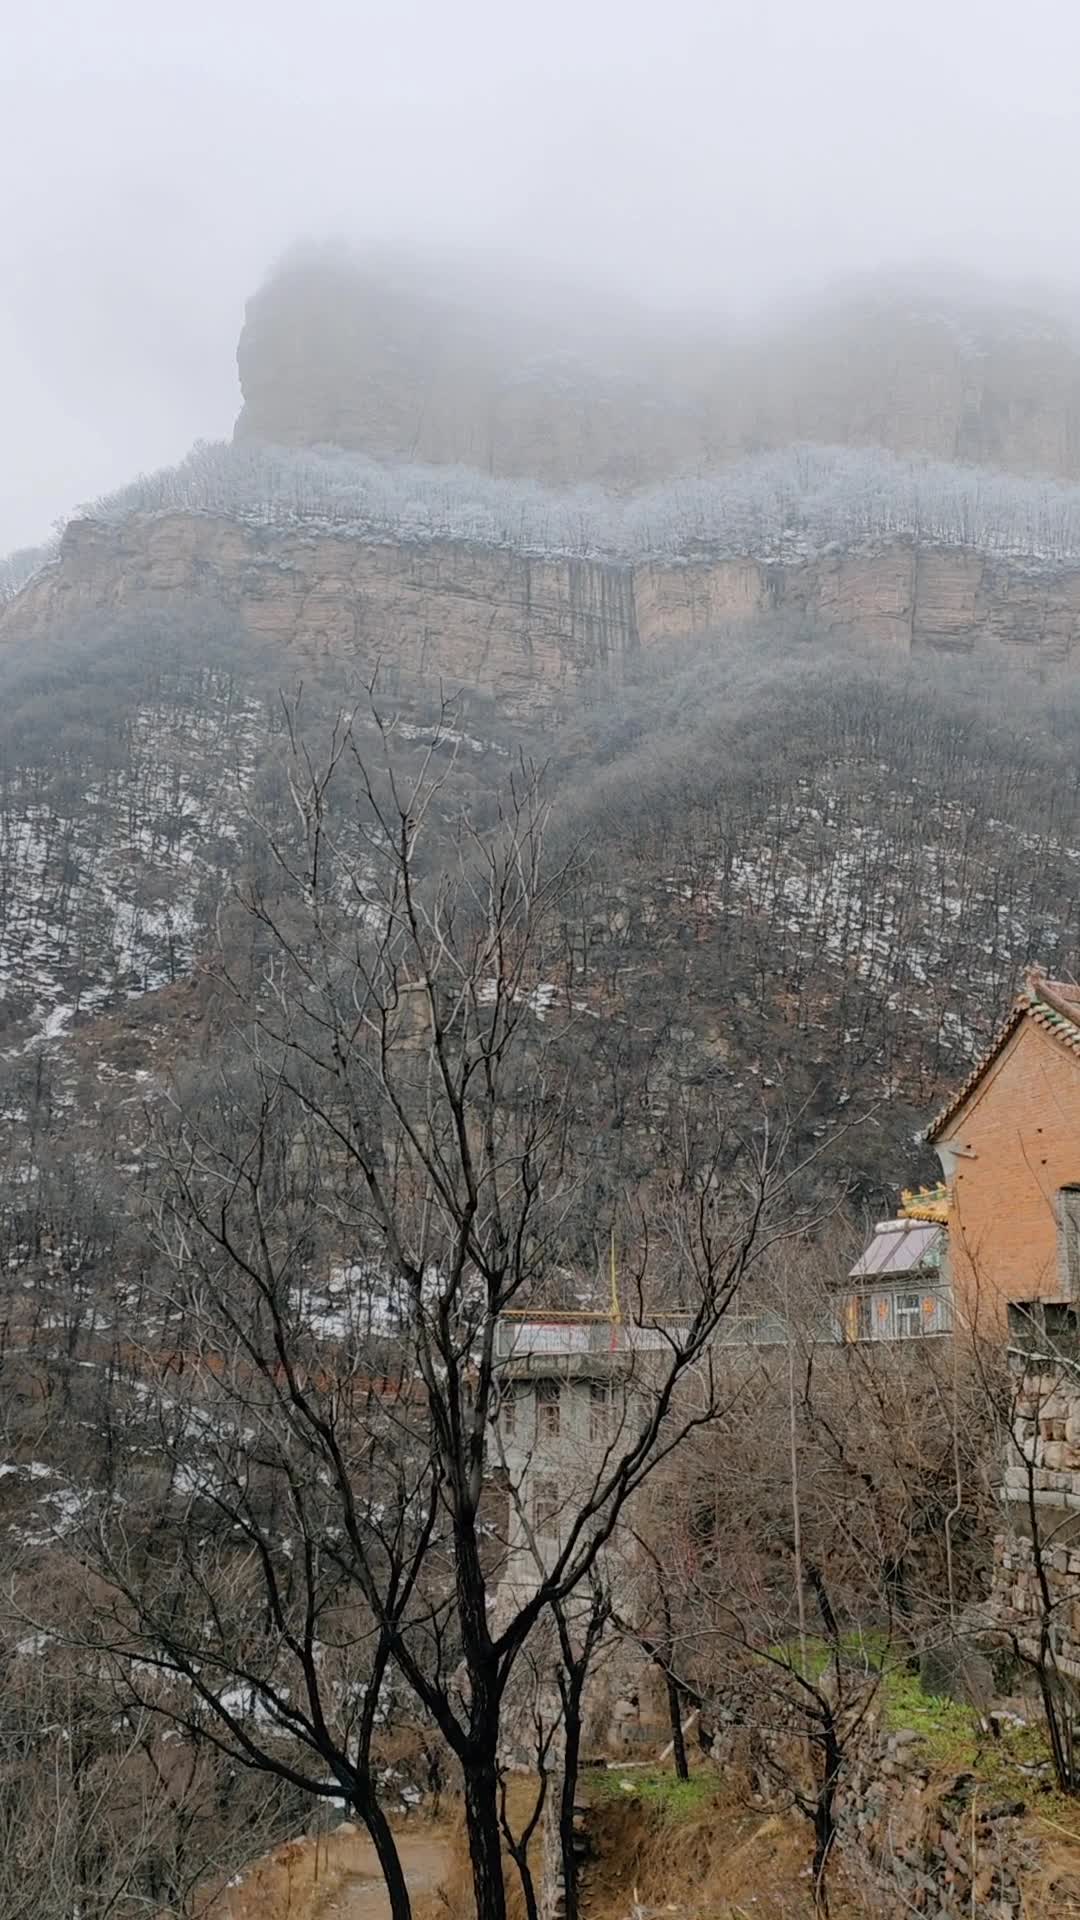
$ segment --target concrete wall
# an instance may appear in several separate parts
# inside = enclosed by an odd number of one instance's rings
[[[510,1488],[507,1561],[500,1583],[503,1601],[533,1591],[539,1576],[537,1557],[549,1566],[582,1500],[590,1493],[602,1468],[607,1447],[635,1417],[633,1397],[627,1393],[625,1376],[602,1355],[583,1356],[584,1366],[565,1363],[558,1374],[541,1360],[514,1365],[505,1387],[514,1398],[512,1424],[504,1411],[500,1420],[500,1441]],[[608,1396],[606,1435],[594,1431],[594,1387]],[[540,1396],[558,1389],[559,1432],[554,1438],[545,1419],[552,1402]]]

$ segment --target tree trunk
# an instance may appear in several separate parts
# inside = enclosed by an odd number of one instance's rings
[[[1080,1789],[1071,1760],[1059,1700],[1055,1695],[1053,1677],[1050,1671],[1047,1650],[1042,1648],[1037,1665],[1037,1674],[1057,1786],[1064,1795],[1075,1797]]]
[[[842,1755],[835,1724],[831,1718],[825,1721],[821,1736],[822,1771],[815,1808],[814,1821],[815,1845],[812,1866],[814,1900],[818,1911],[826,1917],[829,1911],[826,1875],[829,1859],[835,1839],[835,1797],[842,1764]]]
[[[578,1892],[578,1862],[574,1842],[574,1815],[580,1766],[581,1731],[582,1727],[580,1704],[584,1672],[579,1683],[575,1672],[564,1695],[564,1768],[560,1791],[559,1834],[564,1886],[564,1920],[578,1920],[579,1907]]]
[[[411,1900],[393,1833],[383,1810],[374,1798],[361,1795],[353,1799],[354,1811],[365,1827],[372,1841],[385,1882],[392,1920],[411,1920]]]
[[[677,1682],[669,1670],[665,1668],[665,1679],[672,1736],[673,1754],[677,1778],[684,1781],[689,1779],[689,1767],[682,1718],[680,1690]]]
[[[529,1861],[529,1848],[544,1811],[548,1789],[548,1777],[545,1754],[541,1751],[538,1756],[539,1785],[532,1813],[519,1834],[515,1835],[509,1819],[506,1799],[505,1778],[500,1784],[500,1824],[505,1846],[517,1868],[526,1910],[526,1920],[539,1920],[539,1909],[534,1878]]]
[[[526,1920],[539,1920],[539,1912],[534,1879],[528,1860],[528,1848],[507,1837],[507,1847],[517,1869],[525,1905]]]
[[[497,1775],[494,1760],[467,1761],[464,1766],[464,1787],[467,1833],[473,1881],[476,1920],[506,1920],[505,1890],[502,1866],[501,1836],[498,1812]]]

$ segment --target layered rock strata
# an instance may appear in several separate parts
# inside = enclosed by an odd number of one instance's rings
[[[1070,661],[1080,634],[1080,567],[1032,570],[961,550],[891,545],[875,551],[835,552],[785,565],[733,559],[627,565],[444,543],[390,544],[302,531],[263,530],[202,514],[168,513],[109,525],[83,519],[68,526],[57,562],[31,583],[0,617],[0,643],[31,639],[77,614],[209,595],[237,611],[250,632],[304,652],[331,650],[412,680],[449,682],[483,689],[509,713],[526,714],[551,706],[588,676],[619,674],[629,654],[672,641],[724,629],[763,611],[779,608],[814,631],[860,635],[868,644],[898,650],[1003,648],[1043,665]]]

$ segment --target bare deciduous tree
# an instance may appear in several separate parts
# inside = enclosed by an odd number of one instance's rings
[[[98,1644],[135,1676],[151,1666],[168,1679],[139,1697],[256,1766],[318,1793],[345,1792],[375,1838],[398,1913],[408,1902],[369,1776],[371,1745],[392,1669],[461,1766],[477,1914],[500,1920],[504,1910],[499,1811],[499,1735],[508,1681],[536,1625],[589,1581],[629,1504],[661,1463],[716,1417],[725,1397],[711,1342],[740,1280],[791,1213],[791,1185],[768,1138],[743,1159],[700,1110],[632,1204],[637,1326],[658,1278],[683,1315],[637,1366],[626,1419],[567,1504],[556,1546],[497,1623],[490,1608],[501,1552],[488,1472],[500,1377],[497,1337],[505,1310],[539,1297],[553,1270],[580,1265],[596,1222],[581,1201],[593,1106],[575,1071],[575,1009],[556,1019],[559,906],[566,874],[543,859],[544,809],[535,777],[523,769],[488,834],[461,820],[434,837],[443,786],[430,770],[402,791],[391,762],[371,773],[344,721],[320,769],[297,747],[292,769],[297,832],[274,843],[272,874],[246,900],[262,958],[258,991],[237,1009],[236,1060],[177,1110],[175,1129],[160,1141],[161,1342],[169,1364],[146,1367],[135,1394],[141,1447],[156,1427],[159,1480],[125,1505],[105,1503],[84,1559],[108,1597],[96,1607]],[[361,805],[342,825],[331,807],[334,779],[348,765]],[[330,1270],[348,1297],[332,1331],[314,1304]],[[280,1751],[282,1739],[307,1749],[306,1770]],[[311,1773],[311,1756],[330,1767],[330,1783]]]

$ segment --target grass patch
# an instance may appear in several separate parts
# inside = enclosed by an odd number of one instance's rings
[[[898,1662],[886,1667],[881,1679],[881,1691],[884,1723],[892,1729],[909,1729],[917,1733],[925,1746],[927,1759],[937,1765],[967,1770],[972,1768],[979,1743],[979,1731],[974,1711],[960,1701],[925,1693],[917,1672],[911,1672],[905,1662]]]
[[[1017,1799],[1064,1824],[1062,1830],[1074,1835],[1080,1825],[1080,1807],[1059,1793],[1052,1772],[1046,1733],[1035,1700],[1028,1703],[1029,1723],[1018,1727],[1004,1725],[995,1737],[982,1723],[974,1710],[960,1702],[925,1692],[916,1673],[900,1660],[886,1667],[881,1684],[884,1724],[891,1729],[910,1729],[918,1734],[925,1763],[938,1771],[970,1772],[976,1776],[979,1791],[1004,1800]]]
[[[1037,1702],[1030,1699],[1025,1709],[1029,1724],[1017,1727],[1006,1724],[994,1735],[971,1706],[925,1691],[908,1648],[873,1633],[846,1636],[841,1643],[841,1657],[853,1679],[860,1669],[879,1683],[875,1709],[885,1730],[910,1730],[919,1736],[918,1756],[934,1773],[973,1773],[980,1793],[990,1793],[997,1799],[1021,1800],[1053,1818],[1063,1832],[1080,1835],[1080,1803],[1059,1794],[1052,1774],[1047,1737]],[[806,1677],[818,1681],[834,1655],[826,1642],[810,1639],[807,1644]],[[785,1644],[769,1651],[798,1667],[799,1648]]]
[[[803,1671],[808,1679],[815,1681],[821,1678],[833,1658],[833,1648],[830,1642],[808,1635],[805,1643],[806,1665],[802,1667],[802,1650],[797,1642],[777,1643],[765,1650],[768,1660],[777,1660],[795,1672]],[[889,1661],[891,1643],[885,1634],[877,1631],[853,1632],[840,1637],[839,1646],[845,1666],[870,1672],[882,1669]]]
[[[679,1780],[673,1769],[665,1767],[636,1767],[624,1769],[614,1765],[606,1769],[590,1769],[582,1775],[593,1802],[628,1802],[634,1799],[664,1822],[678,1824],[689,1819],[710,1800],[716,1790],[716,1780],[710,1768],[696,1771],[685,1781]]]

